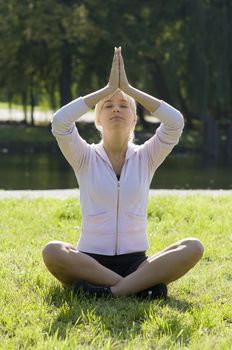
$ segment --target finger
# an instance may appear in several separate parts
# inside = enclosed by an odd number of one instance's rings
[[[120,65],[120,69],[124,69],[124,61],[122,56],[120,53],[119,59]]]
[[[112,69],[116,69],[118,62],[118,56],[116,52],[116,49],[113,57],[112,66],[111,70]]]
[[[119,53],[120,57],[122,55],[122,51],[121,46],[118,48]]]
[[[117,55],[116,49],[115,47],[113,58],[113,63],[116,59]]]
[[[114,47],[114,54],[111,69],[110,78],[109,80],[113,83],[119,85],[119,49],[116,47]]]
[[[121,51],[121,47],[119,47],[119,55],[120,65],[124,66],[124,62],[123,57]]]
[[[117,63],[119,71],[120,69],[120,51],[118,47],[116,52],[118,61]]]
[[[117,78],[117,77],[119,74],[119,60],[117,52],[116,47],[115,47],[113,59],[111,69],[109,80],[110,81],[113,83],[116,82]]]

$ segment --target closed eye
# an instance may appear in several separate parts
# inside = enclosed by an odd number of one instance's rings
[[[113,104],[107,104],[103,107],[108,109],[109,108],[113,108]],[[123,104],[118,107],[122,108],[128,108],[128,105],[127,104]]]

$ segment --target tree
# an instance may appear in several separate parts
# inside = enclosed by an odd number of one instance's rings
[[[232,3],[227,0],[180,0],[175,3],[170,0],[164,2],[160,0],[152,1],[109,0],[102,11],[102,0],[86,0],[79,2],[72,0],[38,0],[34,3],[30,0],[19,1],[15,0],[0,1],[0,30],[2,39],[0,43],[0,67],[2,73],[0,77],[1,89],[9,101],[21,99],[26,113],[26,105],[31,104],[31,118],[33,122],[33,110],[36,102],[45,92],[53,110],[79,95],[83,95],[94,89],[104,86],[107,82],[114,46],[122,46],[125,58],[129,80],[136,86],[174,105],[182,111],[186,119],[188,127],[193,127],[196,119],[204,122],[207,140],[222,133],[229,140],[231,136],[231,98],[232,50],[229,44],[231,35],[230,19],[232,14]],[[214,146],[206,141],[206,150],[219,146],[219,140]],[[141,112],[141,118],[145,128],[146,124]]]

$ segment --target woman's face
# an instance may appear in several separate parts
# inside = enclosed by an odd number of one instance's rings
[[[133,112],[129,105],[129,103],[124,97],[122,93],[119,91],[112,96],[104,102],[99,117],[99,123],[103,129],[103,133],[109,131],[117,130],[117,131],[121,130],[122,132],[126,132],[130,135],[131,130],[134,129],[136,121],[136,117]]]

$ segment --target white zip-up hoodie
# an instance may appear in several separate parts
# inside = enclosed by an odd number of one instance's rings
[[[60,149],[73,168],[79,185],[80,193],[80,201],[82,213],[82,226],[81,235],[77,247],[79,251],[105,255],[116,255],[142,251],[147,251],[148,245],[146,232],[147,214],[147,206],[150,184],[155,171],[178,142],[184,125],[183,117],[179,111],[162,101],[160,107],[152,114],[162,122],[154,135],[142,145],[129,144],[119,182],[102,144],[89,144],[81,138],[76,128],[75,123],[81,116],[87,112],[88,107],[81,97],[63,107],[55,113],[52,123],[52,131],[58,142]]]

